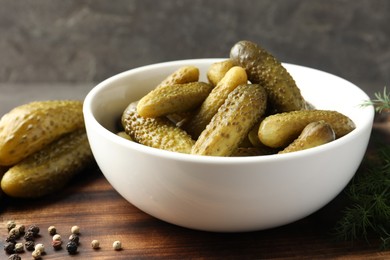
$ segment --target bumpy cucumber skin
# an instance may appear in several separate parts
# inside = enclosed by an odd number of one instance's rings
[[[160,83],[157,87],[157,88],[161,86],[177,84],[184,84],[192,82],[195,82],[199,80],[199,75],[200,73],[198,68],[194,66],[183,66],[178,69],[171,74],[163,80]]]
[[[248,74],[248,78],[252,83],[261,84],[266,89],[269,100],[269,105],[278,113],[306,109],[306,104],[304,99],[301,94],[300,90],[297,86],[293,78],[277,59],[261,47],[254,43],[249,41],[240,41],[233,46],[230,52],[230,58],[236,64],[245,68]]]
[[[351,119],[343,114],[336,111],[326,110],[303,110],[299,111],[295,111],[276,114],[266,117],[260,124],[258,135],[261,142],[266,145],[274,148],[285,147],[298,137],[302,131],[309,123],[322,120],[330,124],[336,135],[336,139],[345,135],[355,129],[355,124]]]
[[[251,128],[252,128],[265,112],[267,104],[267,96],[264,88],[256,84],[245,84],[237,87],[230,93],[224,103],[219,109],[205,129],[201,134],[192,149],[192,154],[214,156],[228,156],[232,155],[242,141],[247,135]]]
[[[1,118],[0,123],[0,165],[7,166],[13,165],[30,155],[38,151],[62,135],[84,127],[84,121],[82,113],[82,102],[71,100],[51,100],[49,101],[39,101],[26,104],[15,108]]]
[[[63,187],[79,172],[92,164],[93,157],[86,134],[84,129],[79,129],[62,137],[51,143],[41,150],[33,154],[10,168],[4,175],[1,181],[1,188],[8,196],[20,198],[37,198],[57,191]]]
[[[170,151],[184,153],[190,153],[194,142],[191,137],[183,130],[179,128],[171,121],[165,117],[151,118],[147,118],[140,116],[137,112],[137,102],[132,102],[125,110],[122,115],[122,125],[125,131],[134,141],[147,146]]]
[[[146,95],[138,102],[137,109],[138,114],[144,117],[158,117],[186,111],[191,110],[200,105],[204,101],[211,91],[213,87],[209,84],[204,82],[191,82],[191,83],[167,85],[161,86],[153,90]]]
[[[314,122],[310,123],[305,127],[300,135],[290,144],[286,148],[279,152],[279,154],[287,153],[304,150],[325,144],[335,140],[336,136],[334,131],[330,125],[324,121]]]
[[[198,110],[194,113],[193,117],[189,120],[187,125],[184,126],[185,130],[195,139],[197,139],[206,126],[217,112],[219,108],[225,101],[230,92],[231,92],[238,86],[247,83],[247,77],[246,73],[244,69],[238,66],[234,66],[228,70],[224,76],[212,90],[211,92],[205,99]]]

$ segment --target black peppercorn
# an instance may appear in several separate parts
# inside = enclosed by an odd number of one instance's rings
[[[78,245],[79,245],[79,236],[75,234],[71,234],[69,238],[69,241],[73,241],[74,242]]]
[[[31,251],[33,251],[35,249],[35,245],[34,241],[29,240],[31,241],[27,241],[26,240],[25,245],[26,250]]]
[[[38,226],[36,225],[31,225],[28,229],[27,231],[31,231],[34,235],[35,236],[37,236],[38,235],[40,230]]]
[[[24,239],[27,241],[33,241],[34,239],[34,233],[31,231],[27,231],[24,235]]]
[[[76,243],[72,241],[69,241],[66,246],[66,248],[69,254],[76,254],[77,252],[78,247]]]
[[[7,237],[5,241],[7,242],[11,242],[16,243],[17,237],[15,234],[12,234],[8,236]]]
[[[11,242],[8,242],[4,244],[4,249],[6,253],[10,254],[14,253],[15,243]]]
[[[8,260],[21,260],[21,257],[17,254],[13,254],[9,256]]]

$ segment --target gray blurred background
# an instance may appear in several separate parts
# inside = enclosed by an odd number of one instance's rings
[[[28,86],[33,87],[41,86],[45,91],[54,93],[57,86],[62,86],[61,91],[64,91],[64,84],[77,91],[78,86],[90,86],[115,74],[139,66],[159,62],[182,59],[214,57],[228,57],[230,49],[235,42],[244,39],[254,41],[266,48],[281,61],[312,67],[338,75],[354,83],[364,89],[370,95],[390,84],[390,1],[386,0],[215,0],[72,0],[0,0],[0,94],[3,100],[12,98],[12,94]]]

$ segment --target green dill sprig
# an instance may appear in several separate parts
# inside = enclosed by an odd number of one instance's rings
[[[381,112],[390,110],[390,93],[388,93],[386,87],[384,87],[383,93],[379,92],[376,92],[374,95],[375,98],[373,99],[367,100],[362,103],[361,106],[374,106],[376,112],[381,113]]]
[[[378,151],[379,160],[372,162],[365,158],[364,163],[365,167],[359,170],[346,189],[345,192],[350,203],[342,212],[342,216],[336,224],[335,231],[338,238],[348,241],[354,241],[359,239],[363,239],[369,242],[369,237],[375,236],[381,241],[381,248],[385,250],[390,249],[390,158],[390,146],[383,145]]]

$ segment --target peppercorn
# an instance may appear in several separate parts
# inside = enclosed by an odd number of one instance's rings
[[[69,241],[73,241],[74,242],[78,245],[79,245],[79,236],[75,234],[71,234],[69,238]]]
[[[62,239],[60,235],[59,234],[55,234],[52,238],[53,241],[62,241]]]
[[[115,241],[114,240],[113,245],[114,250],[121,250],[122,248],[121,242],[119,241]]]
[[[60,240],[53,240],[52,243],[53,248],[56,250],[58,250],[62,248],[62,241]]]
[[[48,233],[52,236],[56,234],[57,232],[56,227],[54,226],[50,226],[48,229]]]
[[[94,249],[98,249],[100,246],[100,242],[97,240],[93,240],[91,243],[92,248]]]
[[[21,237],[20,236],[20,233],[19,228],[13,227],[15,228],[13,228],[9,231],[9,235],[13,235],[17,238]]]
[[[41,259],[41,251],[39,250],[34,250],[32,253],[32,257],[35,259]]]
[[[13,254],[9,256],[8,259],[9,260],[21,260],[21,257],[17,254]]]
[[[23,243],[19,243],[21,242],[17,243],[16,243],[14,248],[14,252],[16,253],[20,253],[24,251],[23,247]]]
[[[80,233],[80,229],[79,226],[72,226],[71,231],[72,234],[79,234]]]
[[[12,242],[8,242],[4,244],[4,249],[6,253],[11,254],[14,252],[15,245],[16,244]]]
[[[20,235],[24,234],[25,232],[25,226],[23,225],[16,225],[15,228],[17,228],[19,231]]]
[[[34,241],[30,240],[25,242],[25,246],[26,250],[31,251],[33,251],[35,247],[35,245]]]
[[[40,228],[36,225],[31,225],[28,229],[28,231],[30,231],[35,235],[33,236],[37,236],[39,234]]]
[[[45,248],[43,244],[39,243],[40,244],[36,244],[34,248],[35,250],[39,250],[42,254],[43,253],[45,252]]]
[[[18,239],[15,234],[10,234],[12,235],[8,235],[5,241],[7,242],[11,242],[16,243],[17,238]]]
[[[27,241],[32,241],[36,238],[34,238],[34,233],[31,231],[27,231],[24,236],[24,239]]]
[[[16,226],[16,223],[12,220],[11,220],[7,222],[7,227],[8,231],[9,231]]]
[[[73,241],[69,241],[66,246],[66,248],[69,254],[75,254],[77,253],[78,245]]]

